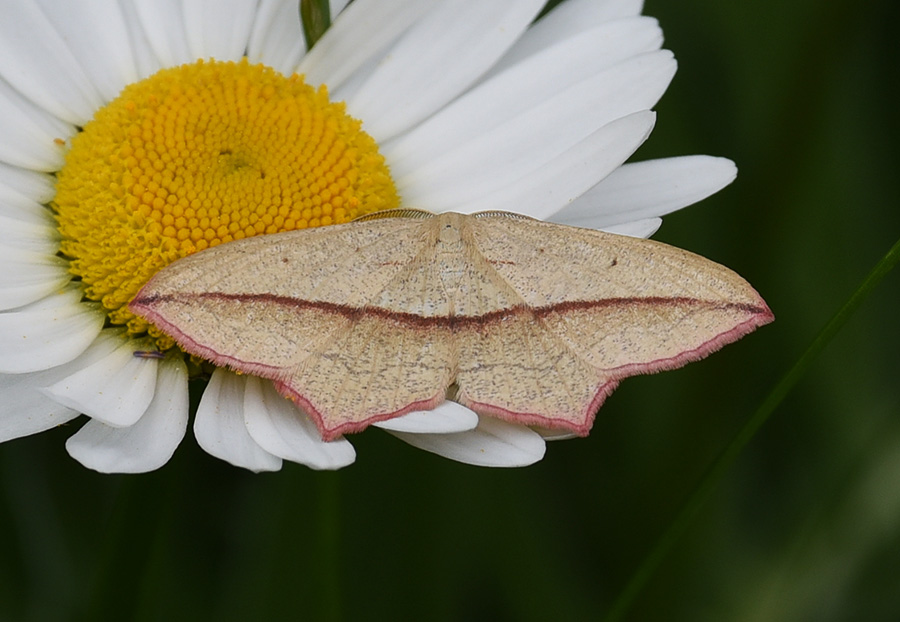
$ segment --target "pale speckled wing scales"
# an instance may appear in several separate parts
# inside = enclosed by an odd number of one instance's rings
[[[294,398],[316,421],[326,438],[333,438],[342,433],[358,431],[377,421],[395,417],[416,410],[427,410],[444,401],[447,387],[452,383],[452,338],[447,327],[432,327],[428,329],[376,315],[362,315],[335,338],[327,342],[321,350],[296,367],[275,379],[281,392]]]
[[[459,385],[459,401],[478,411],[521,423],[588,433],[596,409],[624,376],[675,367],[701,357],[772,319],[772,314],[757,293],[737,274],[701,257],[657,243],[532,220],[485,214],[472,216],[448,213],[429,218],[391,218],[253,238],[217,247],[179,261],[157,274],[136,296],[130,308],[172,336],[186,350],[220,364],[271,379],[312,416],[326,439],[362,429],[370,423],[439,404],[451,382]]]
[[[434,261],[445,281],[444,290],[454,314],[452,325],[458,360],[456,379],[459,388],[458,399],[478,412],[530,424],[567,425],[569,419],[580,422],[581,412],[571,417],[565,404],[579,404],[592,399],[600,377],[596,369],[587,364],[557,336],[545,330],[540,319],[527,304],[523,285],[506,280],[497,268],[507,263],[501,256],[485,256],[475,242],[482,220],[454,214],[443,214],[439,220],[437,252]]]
[[[581,429],[585,419],[585,411],[602,387],[607,387],[605,395],[615,387],[615,381],[604,377],[561,339],[546,329],[539,317],[528,311],[520,311],[484,324],[459,327],[457,335],[460,362],[457,377],[460,402],[479,412],[526,424]]]
[[[244,372],[268,378],[280,377],[299,362],[320,350],[328,341],[345,332],[352,323],[350,319],[338,313],[322,313],[319,309],[297,307],[285,304],[273,304],[265,299],[244,299],[219,295],[168,293],[152,298],[154,290],[148,290],[145,298],[136,298],[135,309],[175,339],[186,351],[214,362]]]
[[[570,429],[586,435],[595,412],[622,377],[676,367],[700,358],[771,320],[771,312],[753,288],[733,271],[706,259],[660,243],[520,218],[485,215],[475,219],[470,226],[473,245],[493,272],[521,296],[525,308],[513,323],[496,322],[483,328],[490,336],[491,346],[473,336],[470,349],[462,350],[459,382],[462,399],[473,408],[525,423]],[[536,366],[543,371],[538,379],[518,363],[535,350],[527,345],[539,339],[550,360]],[[492,385],[483,370],[485,360],[493,360],[494,373],[506,375],[508,382]],[[523,399],[517,388],[527,382],[543,387],[542,394]],[[515,343],[507,348],[505,371],[496,370],[498,343]],[[520,338],[530,332],[528,343]]]
[[[423,231],[427,233],[427,219],[385,219],[368,222],[364,227],[353,223],[254,237],[218,246],[179,260],[176,269],[161,270],[148,284],[146,291],[175,291],[186,294],[213,293],[247,296],[276,294],[282,298],[355,307],[366,306],[374,293],[380,290],[421,251]],[[136,298],[147,297],[142,292]]]
[[[371,423],[416,409],[430,408],[443,401],[454,367],[452,340],[446,327],[425,326],[410,319],[448,314],[447,299],[440,291],[441,267],[433,258],[436,226],[427,219],[392,219],[367,222],[365,226],[349,225],[251,238],[212,249],[181,260],[155,277],[136,296],[131,308],[174,337],[185,350],[234,369],[274,380],[279,389],[303,407],[317,423],[327,439],[362,428]],[[399,320],[391,315],[396,312],[405,316]]]
[[[726,267],[697,255],[659,242],[521,218],[483,216],[475,219],[471,229],[474,243],[478,251],[521,296],[529,307],[540,308],[568,302],[593,301],[600,299],[664,298],[686,298],[761,306],[765,306],[760,297],[744,279]]]

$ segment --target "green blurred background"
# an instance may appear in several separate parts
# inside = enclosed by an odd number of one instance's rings
[[[590,438],[550,444],[544,461],[524,470],[492,470],[460,465],[414,449],[376,430],[356,437],[357,464],[337,473],[317,473],[289,463],[276,474],[253,475],[203,454],[189,435],[167,467],[145,476],[102,476],[70,460],[62,445],[75,426],[0,445],[0,620],[234,620],[261,619],[597,620],[602,617],[717,455],[899,235],[897,28],[898,2],[647,0],[644,13],[659,18],[681,68],[658,108],[657,130],[635,159],[697,153],[730,156],[741,168],[737,182],[711,199],[667,218],[656,237],[727,264],[752,282],[776,312],[778,321],[708,359],[678,371],[626,381],[602,409]],[[900,274],[892,273],[838,335],[751,443],[633,604],[626,620],[808,621],[900,619],[900,323]]]

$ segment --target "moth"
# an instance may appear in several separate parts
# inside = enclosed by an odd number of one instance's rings
[[[235,370],[267,378],[314,420],[325,440],[361,430],[372,423],[437,406],[454,384],[457,401],[478,413],[520,423],[587,435],[600,405],[624,377],[676,368],[705,356],[775,318],[759,294],[738,274],[703,257],[654,241],[550,223],[507,212],[485,212],[469,215],[400,209],[340,225],[254,237],[217,246],[176,261],[155,275],[134,298],[129,308],[167,333],[186,351]]]

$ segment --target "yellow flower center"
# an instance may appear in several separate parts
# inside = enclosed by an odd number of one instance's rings
[[[248,64],[245,59],[239,63],[208,61],[163,70],[145,80],[128,86],[73,138],[64,168],[58,173],[57,192],[53,204],[62,238],[61,251],[70,261],[70,271],[82,281],[86,298],[102,302],[112,324],[126,324],[131,336],[149,332],[162,350],[174,343],[128,311],[126,305],[151,276],[174,260],[210,246],[251,236],[345,222],[367,213],[397,207],[399,200],[388,170],[374,140],[360,129],[361,123],[346,115],[343,103],[330,103],[326,88],[313,89],[296,74],[288,78],[265,66]]]

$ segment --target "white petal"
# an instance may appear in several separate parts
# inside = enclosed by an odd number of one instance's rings
[[[355,461],[355,450],[345,438],[325,443],[322,439],[320,433],[311,420],[291,402],[277,393],[271,382],[254,377],[247,377],[244,406],[245,423],[252,438],[265,450],[284,459],[303,464],[317,470],[334,470],[348,465]]]
[[[30,223],[43,223],[52,222],[52,215],[48,221],[49,211],[45,206],[4,184],[0,184],[0,215]]]
[[[381,429],[418,434],[424,433],[441,434],[462,432],[474,429],[478,425],[479,419],[475,412],[456,402],[448,400],[429,411],[415,411],[403,416],[373,424]]]
[[[339,15],[346,7],[350,0],[330,0],[330,11],[332,22],[338,14]]]
[[[532,426],[531,429],[537,433],[546,441],[568,440],[579,437],[575,434],[564,430],[547,428]]]
[[[255,472],[280,470],[282,463],[281,458],[268,453],[252,439],[244,422],[244,405],[247,376],[239,376],[223,368],[216,368],[213,373],[205,389],[196,413],[193,429],[198,443],[206,452],[233,465],[251,470]],[[253,407],[262,408],[260,403]]]
[[[84,0],[77,2],[60,2],[56,0],[39,0],[46,16],[65,41],[69,50],[92,85],[107,102],[115,98],[123,87],[138,80],[138,71],[134,60],[123,13],[117,0]]]
[[[510,50],[498,63],[498,70],[511,65],[538,51],[591,29],[609,22],[639,15],[642,8],[643,0],[568,0],[559,5],[529,28]]]
[[[612,233],[640,238],[649,238],[658,230],[662,223],[662,218],[651,218],[642,220],[602,227],[603,230]]]
[[[42,393],[39,388],[54,380],[62,373],[60,366],[51,370],[26,374],[0,374],[0,442],[33,434],[58,426],[78,416],[79,412],[59,404]]]
[[[248,59],[254,63],[262,63],[275,69],[285,75],[291,75],[305,52],[305,46],[299,14],[298,3],[279,0],[261,0],[250,35],[248,46]]]
[[[495,192],[450,208],[467,213],[497,209],[517,212],[541,219],[546,219],[579,196],[619,166],[646,140],[653,128],[655,114],[650,111],[643,111],[620,119],[603,127],[558,157]]]
[[[0,375],[0,441],[42,431],[58,425],[79,415],[79,411],[63,405],[46,395],[43,389],[103,358],[122,343],[122,330],[106,330],[101,332],[90,346],[81,354],[67,363],[41,371],[23,374]]]
[[[457,461],[478,466],[505,467],[518,467],[530,465],[542,459],[545,452],[545,443],[541,436],[527,427],[510,423],[491,417],[481,417],[479,425],[475,430],[452,434],[411,434],[403,432],[389,432],[395,436],[416,447]]]
[[[110,427],[98,421],[90,421],[77,433],[68,439],[66,447],[70,455],[87,467],[105,473],[137,473],[151,471],[162,466],[170,459],[185,433],[188,419],[187,367],[181,359],[167,359],[161,366],[156,385],[154,398],[138,422],[127,428]]]
[[[75,128],[40,108],[26,99],[4,80],[0,79],[0,137],[0,161],[34,170],[50,172],[61,169],[64,163],[65,144],[59,144],[55,139],[64,140],[76,133]]]
[[[82,125],[92,118],[94,112],[104,104],[103,99],[73,54],[66,41],[55,28],[39,6],[32,2],[5,2],[4,15],[0,23],[0,75],[25,96],[61,119],[77,125]]]
[[[71,281],[71,275],[67,272],[68,262],[63,259],[50,254],[24,250],[7,246],[0,246],[0,264],[3,268],[0,272],[0,310],[14,309],[36,301],[57,291]]]
[[[182,2],[178,0],[133,0],[134,7],[150,46],[161,65],[165,67],[171,67],[193,62],[198,59],[192,55],[187,39],[187,35],[182,8]]]
[[[212,58],[223,61],[237,61],[245,54],[256,9],[256,0],[193,0],[183,4],[185,26],[189,48],[194,58]],[[303,36],[298,28],[297,34]]]
[[[381,148],[396,179],[470,141],[474,141],[513,119],[544,105],[548,105],[547,116],[542,122],[529,118],[524,125],[526,136],[534,136],[534,142],[540,144],[542,140],[535,136],[534,123],[544,124],[547,132],[554,133],[557,125],[567,121],[584,135],[618,116],[653,106],[668,83],[675,65],[669,53],[661,57],[650,56],[636,63],[622,63],[626,59],[657,48],[662,35],[655,21],[648,18],[631,18],[625,27],[612,28],[608,25],[601,26],[550,47],[472,89],[417,127]],[[638,82],[645,85],[643,90],[650,93],[636,106],[625,107],[619,96],[629,92],[635,93]],[[663,78],[654,85],[647,79],[661,69]],[[564,111],[565,106],[582,112]],[[588,128],[589,118],[595,125]]]
[[[707,156],[685,156],[625,164],[579,198],[555,217],[558,222],[598,228],[653,217],[659,217],[697,202],[717,192],[732,182],[737,174],[737,168],[730,159]]]
[[[132,1],[121,2],[121,7],[128,39],[131,46],[134,61],[140,79],[148,77],[162,68],[162,63],[154,52],[149,38],[145,30],[137,8]]]
[[[495,127],[485,130],[476,138],[455,149],[424,161],[419,167],[405,175],[395,175],[396,182],[406,203],[438,211],[465,204],[542,168],[549,162],[598,129],[632,113],[651,108],[662,94],[674,74],[675,64],[669,52],[660,51],[629,60],[565,90],[546,102]],[[603,177],[596,177],[588,189]]]
[[[380,0],[379,2],[367,1],[352,3],[341,13],[330,28],[303,59],[297,69],[298,73],[304,74],[308,83],[314,85],[327,84],[332,94],[357,70],[404,33],[415,20],[437,3],[433,0]]]
[[[443,3],[410,28],[388,52],[360,89],[347,99],[347,108],[352,115],[365,120],[364,130],[381,142],[417,124],[461,93],[487,71],[525,29],[543,5],[542,0],[522,0],[512,3],[457,0]]]
[[[39,172],[0,162],[0,185],[30,200],[40,204],[49,203],[55,195],[55,178],[45,173]],[[47,210],[48,222],[52,220]]]
[[[105,316],[96,306],[81,303],[81,289],[75,285],[69,285],[59,293],[53,294],[39,301],[12,311],[0,313],[0,373],[24,373],[47,369],[70,361],[83,352],[94,340],[103,326]]]
[[[62,404],[79,411],[110,426],[119,427],[131,426],[141,418],[153,398],[157,385],[157,370],[162,365],[158,359],[134,357],[134,352],[139,348],[138,343],[130,339],[119,339],[115,347],[101,358],[44,389],[45,394]]]
[[[6,247],[25,250],[45,257],[49,256],[54,260],[58,259],[52,256],[59,248],[59,234],[57,229],[48,223],[33,223],[0,215],[0,257],[4,252],[2,248]],[[61,284],[68,282],[71,278],[66,273],[66,278]],[[65,273],[66,262],[63,261]],[[47,294],[56,289],[50,289]],[[0,283],[4,279],[0,277]]]

